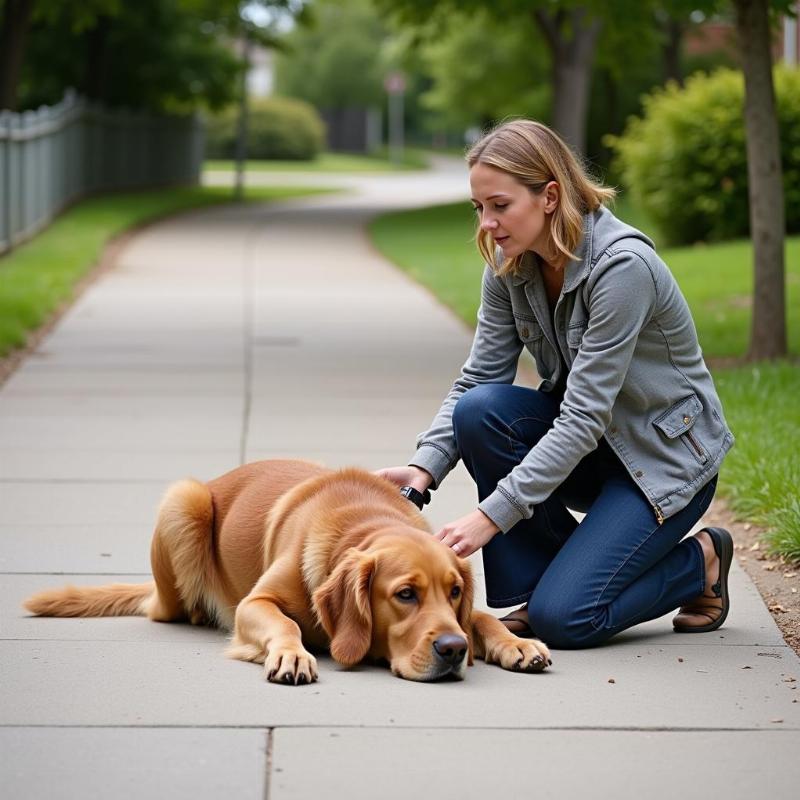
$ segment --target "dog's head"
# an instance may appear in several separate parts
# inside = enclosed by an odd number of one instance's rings
[[[473,598],[473,582],[470,565],[430,535],[408,526],[382,531],[375,535],[366,549],[349,549],[325,583],[313,595],[314,604],[320,623],[330,638],[330,651],[335,660],[350,666],[367,657],[388,661],[393,673],[409,680],[430,681],[447,676],[463,679],[467,664],[471,664],[470,620]]]

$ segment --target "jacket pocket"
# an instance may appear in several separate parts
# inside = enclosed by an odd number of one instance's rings
[[[703,406],[696,394],[692,394],[672,406],[653,421],[653,425],[658,429],[669,439],[680,439],[691,453],[702,465],[708,461],[708,453],[693,431],[694,424],[703,410]]]
[[[566,339],[569,348],[577,351],[580,347],[584,335],[588,326],[588,320],[571,325],[567,330]]]
[[[531,318],[515,317],[515,323],[518,335],[520,339],[526,346],[530,346],[542,338],[543,332],[537,321]]]

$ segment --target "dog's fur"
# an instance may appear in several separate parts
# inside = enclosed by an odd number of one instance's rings
[[[548,649],[539,641],[514,637],[493,615],[473,610],[473,583],[470,566],[432,536],[424,517],[387,481],[358,468],[335,471],[302,460],[269,460],[242,466],[206,484],[187,479],[170,486],[160,508],[151,547],[153,584],[54,589],[32,596],[24,605],[37,616],[79,616],[147,615],[151,620],[208,623],[234,631],[228,656],[264,664],[267,680],[291,684],[310,683],[318,678],[316,659],[304,646],[329,648],[334,660],[350,666],[366,658],[388,661],[393,672],[403,678],[425,681],[447,676],[462,678],[473,655],[515,671],[539,672],[550,663]]]

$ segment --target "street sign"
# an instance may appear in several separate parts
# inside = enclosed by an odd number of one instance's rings
[[[402,72],[397,71],[387,74],[384,81],[384,88],[387,93],[393,95],[405,93],[406,87],[406,80],[405,76]]]

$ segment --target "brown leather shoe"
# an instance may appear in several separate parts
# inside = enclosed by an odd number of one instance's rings
[[[696,633],[713,631],[721,627],[727,617],[730,606],[728,587],[728,578],[734,551],[732,538],[726,529],[709,527],[703,529],[708,533],[720,562],[718,580],[710,589],[711,593],[702,594],[689,604],[681,607],[678,614],[673,618],[674,631],[682,633]],[[703,617],[709,620],[706,624],[690,624],[680,618],[690,615]]]
[[[510,632],[521,638],[536,638],[529,624],[527,612],[527,605],[524,605],[519,608],[498,619],[500,620]]]

